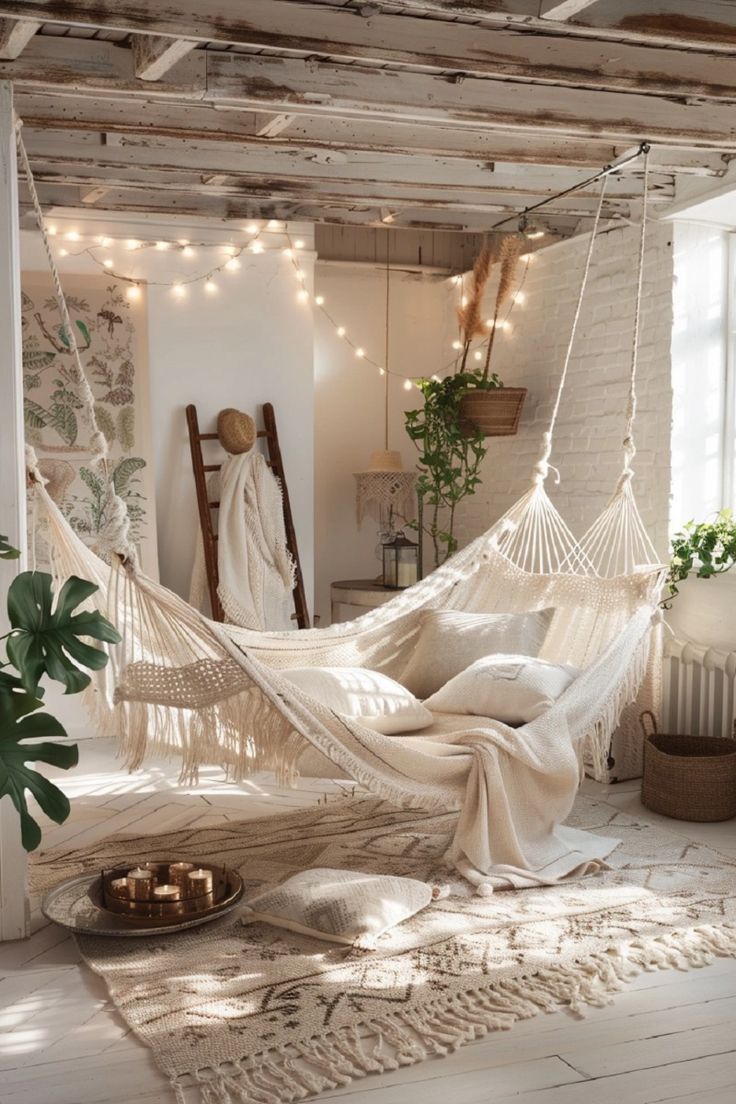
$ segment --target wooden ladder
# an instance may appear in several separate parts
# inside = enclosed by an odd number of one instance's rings
[[[207,582],[213,620],[224,622],[224,612],[217,592],[219,580],[217,546],[218,537],[213,528],[212,511],[220,507],[219,501],[209,501],[207,479],[208,473],[221,470],[221,463],[205,465],[202,448],[202,441],[219,440],[216,432],[201,433],[196,406],[190,403],[186,408],[186,414],[200,525],[202,534]],[[273,407],[271,403],[264,403],[262,408],[264,428],[257,431],[257,438],[265,438],[268,455],[268,465],[280,483],[282,498],[287,547],[295,565],[295,583],[293,591],[294,613],[291,620],[296,620],[299,629],[310,628],[310,622],[295,531]]]

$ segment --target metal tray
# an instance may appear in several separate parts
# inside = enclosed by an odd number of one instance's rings
[[[202,915],[178,919],[162,926],[136,926],[121,916],[105,909],[102,902],[100,874],[86,874],[66,880],[47,893],[42,901],[41,910],[46,918],[76,933],[116,937],[146,937],[180,931],[199,926],[224,915],[236,908],[243,894],[243,881],[236,872],[227,869],[228,891],[217,905]]]

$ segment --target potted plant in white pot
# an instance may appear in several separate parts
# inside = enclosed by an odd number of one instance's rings
[[[736,609],[736,574],[726,575],[736,563],[736,520],[731,509],[722,509],[713,519],[697,523],[691,520],[672,537],[670,566],[668,576],[668,596],[664,603],[668,613],[668,621],[677,635],[725,651],[734,651],[734,613]],[[707,587],[700,580],[712,580]],[[721,580],[717,586],[714,582],[715,578]]]

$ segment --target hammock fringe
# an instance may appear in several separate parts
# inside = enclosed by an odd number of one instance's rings
[[[179,1104],[192,1100],[192,1092],[197,1091],[200,1104],[291,1104],[311,1095],[340,1088],[372,1073],[385,1073],[437,1056],[444,1056],[494,1030],[505,1030],[542,1012],[554,1012],[563,1006],[582,1016],[588,1007],[606,1007],[626,983],[645,971],[700,968],[720,957],[736,957],[736,925],[729,922],[719,925],[705,925],[609,949],[579,960],[574,968],[553,966],[524,976],[505,979],[488,988],[481,988],[431,1001],[414,1010],[377,1019],[368,1019],[359,1027],[330,1033],[306,1043],[256,1055],[215,1068],[205,1067],[193,1074],[173,1075],[170,1082]]]

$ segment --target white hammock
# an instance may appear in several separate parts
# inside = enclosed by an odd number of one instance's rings
[[[646,210],[642,216],[636,315],[622,475],[608,507],[578,544],[547,496],[545,488],[555,423],[575,337],[604,196],[605,176],[583,271],[578,302],[554,408],[530,490],[498,523],[423,581],[355,621],[326,628],[282,633],[260,633],[209,621],[174,594],[140,574],[119,524],[110,543],[119,554],[109,567],[78,539],[44,489],[32,453],[27,460],[40,514],[46,519],[56,577],[75,573],[98,583],[95,601],[124,635],[101,679],[94,704],[97,721],[118,733],[131,770],[141,765],[146,754],[175,753],[183,757],[182,777],[193,780],[201,763],[225,764],[236,778],[267,768],[287,782],[296,777],[300,756],[310,744],[357,781],[398,805],[463,809],[450,857],[464,875],[483,886],[543,884],[594,868],[613,843],[560,826],[571,808],[584,755],[601,771],[623,708],[635,699],[653,656],[651,624],[656,619],[663,575],[638,514],[631,489],[639,306]],[[363,666],[400,677],[418,636],[422,610],[444,608],[481,612],[556,609],[541,657],[582,667],[583,672],[543,718],[517,729],[481,718],[468,719],[469,729],[448,740],[383,736],[309,698],[279,673],[294,666]],[[68,317],[19,131],[19,147],[64,317]]]

